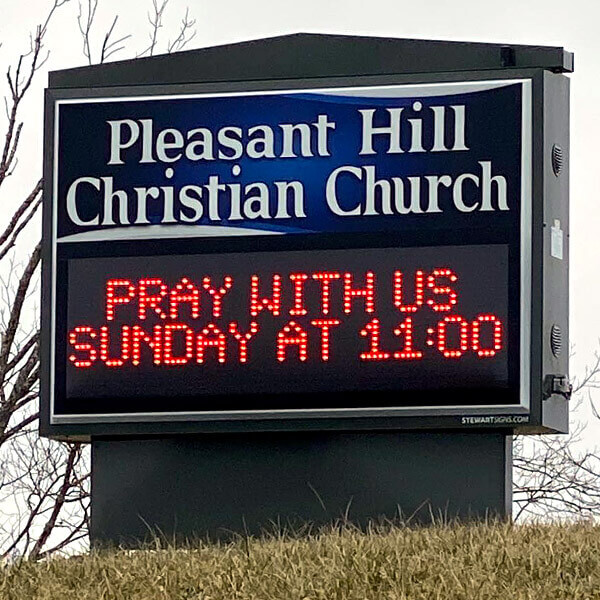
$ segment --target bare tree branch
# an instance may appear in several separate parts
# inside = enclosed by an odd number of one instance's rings
[[[48,57],[48,53],[43,53],[43,43],[49,24],[57,9],[66,4],[69,0],[55,0],[42,24],[37,26],[35,34],[30,37],[30,47],[28,51],[20,55],[14,67],[9,66],[6,72],[6,77],[10,93],[10,101],[6,101],[8,124],[0,159],[0,185],[12,173],[24,123],[18,121],[18,112],[23,99],[30,87],[36,72],[43,66]],[[30,62],[26,68],[26,59]]]
[[[37,421],[39,417],[39,411],[30,415],[25,418],[19,423],[11,428],[0,435],[0,444],[4,443],[4,441],[13,437],[24,429],[29,425]]]
[[[0,247],[6,242],[16,229],[20,219],[30,206],[40,195],[42,191],[42,179],[39,179],[34,188],[13,214],[6,228],[0,236]]]
[[[96,13],[98,4],[98,0],[87,0],[87,13],[84,17],[84,11],[82,1],[79,2],[79,11],[77,19],[78,25],[82,36],[83,50],[83,55],[88,59],[88,64],[92,65],[92,56],[90,46],[91,34],[91,30]]]
[[[170,0],[152,0],[153,10],[148,13],[148,21],[150,26],[149,43],[141,53],[137,54],[136,58],[156,55],[159,44],[160,31],[164,26],[164,17]],[[191,18],[189,14],[189,9],[187,9],[181,21],[177,35],[172,41],[168,41],[165,47],[166,53],[181,51],[189,44],[196,34],[195,26],[196,20]]]
[[[83,53],[87,60],[89,65],[96,63],[102,64],[110,57],[124,48],[123,42],[130,38],[129,34],[116,39],[112,39],[119,16],[115,16],[111,25],[103,37],[97,62],[94,60],[92,50],[92,28],[96,19],[98,6],[98,0],[87,0],[87,5],[85,11],[81,0],[79,1],[79,13],[77,19],[80,32],[82,37],[83,49]]]
[[[110,40],[118,20],[118,16],[115,16],[111,26],[106,34],[105,34],[102,45],[99,62],[102,63],[116,53],[125,48],[123,42],[130,38],[130,35],[123,36],[115,40]]]
[[[38,559],[42,549],[48,540],[50,535],[55,527],[58,516],[65,502],[71,483],[71,477],[76,459],[81,450],[80,444],[73,444],[70,448],[63,476],[63,480],[50,515],[40,535],[36,541],[29,555],[30,559],[34,560]]]
[[[34,334],[28,339],[25,342],[10,361],[8,362],[6,367],[7,371],[12,371],[23,359],[35,344],[37,344],[39,340],[39,330],[36,330]]]
[[[10,313],[9,323],[2,340],[0,344],[0,385],[3,384],[6,378],[6,368],[9,362],[9,356],[21,317],[22,308],[35,271],[39,263],[41,254],[41,244],[38,243],[28,262],[28,263],[21,277]]]
[[[168,53],[177,52],[183,50],[195,36],[197,32],[194,28],[197,20],[189,18],[189,8],[186,8],[185,14],[181,21],[179,33],[173,41],[168,43],[167,50]]]

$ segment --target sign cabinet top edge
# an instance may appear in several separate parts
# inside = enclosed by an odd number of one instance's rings
[[[573,72],[573,54],[560,46],[546,46],[360,36],[305,33],[297,33],[190,50],[140,59],[118,61],[101,65],[72,68],[49,72],[49,87],[55,89],[81,87],[95,87],[165,83],[219,82],[248,81],[260,79],[290,79],[377,75],[388,75],[518,69],[540,69],[562,73]]]

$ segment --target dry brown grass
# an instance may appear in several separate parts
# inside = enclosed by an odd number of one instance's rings
[[[140,551],[100,551],[73,558],[55,558],[39,563],[24,562],[0,569],[0,598],[13,600],[171,600],[175,599],[214,600],[375,600],[430,599],[574,600],[600,598],[600,527],[589,524],[567,525],[495,525],[440,525],[427,528],[387,527],[364,533],[348,527],[325,530],[306,536],[267,536],[262,539],[243,539],[231,544],[197,544],[186,549],[171,547]]]

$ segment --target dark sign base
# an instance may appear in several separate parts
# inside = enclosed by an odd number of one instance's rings
[[[491,515],[508,519],[511,514],[511,465],[512,437],[503,432],[483,433],[368,432],[364,433],[319,432],[315,433],[229,434],[138,440],[93,439],[91,540],[94,545],[118,543],[130,546],[152,537],[152,532],[170,539],[196,538],[229,539],[235,534],[259,534],[261,530],[278,531],[286,527],[297,528],[309,522],[319,526],[344,518],[362,527],[371,519],[411,517],[411,522],[431,522],[432,515],[463,520],[481,519]]]

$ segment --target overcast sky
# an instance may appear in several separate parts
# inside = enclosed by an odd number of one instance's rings
[[[600,200],[598,196],[600,161],[597,148],[600,134],[600,37],[598,29],[600,6],[599,0],[504,0],[498,3],[479,0],[421,0],[417,2],[396,0],[304,0],[297,2],[262,0],[230,0],[222,2],[171,0],[165,23],[165,40],[173,34],[178,20],[188,5],[198,33],[189,48],[207,46],[302,31],[432,39],[563,46],[575,54],[575,72],[571,77],[571,314],[571,339],[576,351],[571,368],[572,373],[579,374],[600,346],[600,280]],[[24,146],[19,170],[11,185],[16,194],[41,170],[42,92],[47,80],[46,71],[85,64],[77,24],[77,1],[72,1],[60,9],[52,26],[47,46],[51,54],[25,107],[26,124]],[[0,0],[0,67],[26,48],[28,33],[48,10],[51,0]],[[115,58],[130,58],[147,43],[147,12],[152,0],[99,0],[96,42],[116,13],[120,15],[117,30],[120,35],[132,34],[126,49]],[[600,432],[598,425],[586,438],[589,445],[595,443],[595,434]],[[581,417],[586,419],[590,412],[581,410]]]

